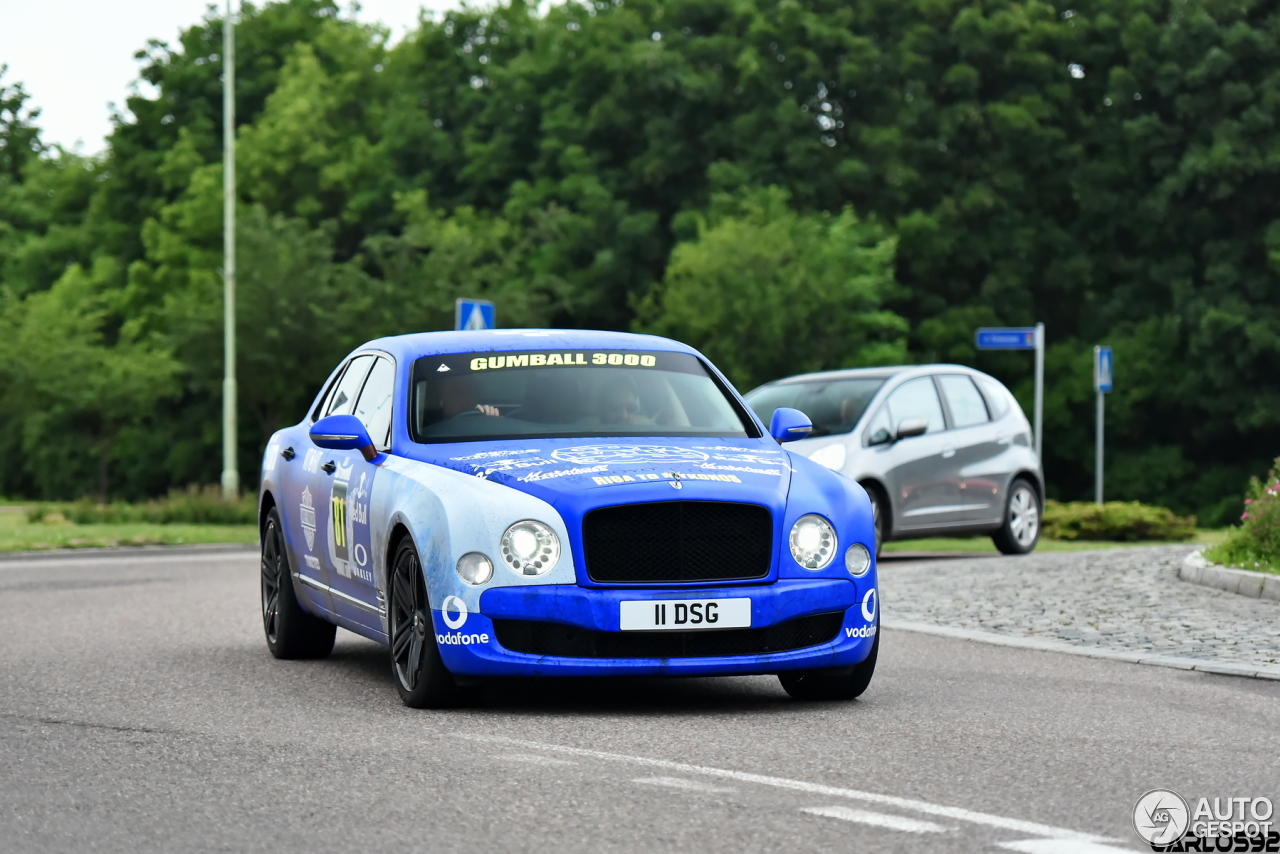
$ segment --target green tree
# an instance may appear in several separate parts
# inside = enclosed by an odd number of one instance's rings
[[[746,388],[787,374],[870,364],[899,363],[905,359],[906,323],[881,305],[897,289],[891,274],[896,241],[877,226],[861,222],[849,208],[835,216],[798,214],[788,207],[786,193],[777,187],[716,199],[711,215],[697,224],[697,237],[676,246],[663,284],[642,307],[640,325],[643,330],[676,338],[699,347],[737,383]]]

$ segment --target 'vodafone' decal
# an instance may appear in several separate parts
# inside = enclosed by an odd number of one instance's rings
[[[864,618],[869,622],[873,622],[876,616],[877,604],[876,592],[875,588],[871,588],[867,593],[862,602],[861,608]]]
[[[460,628],[466,623],[469,614],[466,602],[456,596],[450,595],[443,602],[441,611],[443,620],[449,629],[456,630]],[[459,614],[455,619],[450,616],[450,610],[456,610]],[[866,607],[864,602],[864,613]]]

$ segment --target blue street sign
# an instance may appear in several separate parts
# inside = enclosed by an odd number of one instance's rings
[[[1095,347],[1095,390],[1100,393],[1108,393],[1112,391],[1113,377],[1113,353],[1111,348],[1106,346]]]
[[[976,348],[981,349],[1032,350],[1036,349],[1036,330],[1033,326],[1025,328],[979,328],[976,332]]]
[[[458,298],[455,304],[455,330],[490,330],[496,328],[494,303],[486,300]]]

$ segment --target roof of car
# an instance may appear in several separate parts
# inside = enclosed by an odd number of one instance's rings
[[[360,349],[379,349],[400,358],[411,360],[426,356],[474,352],[537,351],[566,349],[641,350],[697,353],[694,349],[675,341],[657,336],[618,332],[587,330],[531,329],[499,329],[501,330],[427,332],[385,337],[368,342]]]
[[[874,379],[887,380],[893,377],[907,372],[925,374],[941,371],[956,370],[967,372],[977,372],[973,368],[954,364],[939,363],[935,364],[886,366],[867,368],[845,369],[796,375],[772,381],[764,385],[775,385],[799,382],[829,381],[847,379]]]

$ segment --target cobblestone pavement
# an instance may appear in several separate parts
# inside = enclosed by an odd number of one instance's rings
[[[1214,662],[1265,665],[1280,665],[1280,602],[1254,599],[1178,580],[1177,568],[1193,548],[1177,546],[1066,553],[1044,553],[1021,557],[993,557],[902,562],[883,560],[878,571],[885,618],[1068,643],[1082,647],[1198,659]]]

